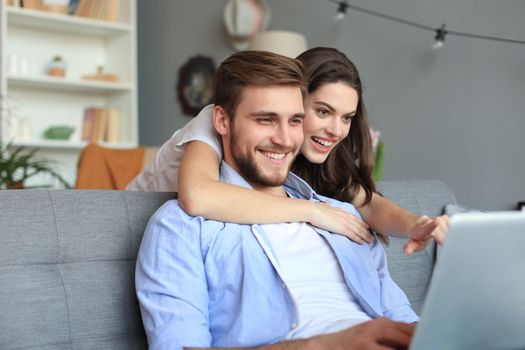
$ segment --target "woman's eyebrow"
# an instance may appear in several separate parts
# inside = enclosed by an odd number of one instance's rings
[[[335,108],[329,104],[325,102],[321,101],[314,101],[314,104],[322,105],[328,109],[332,111],[335,111]]]
[[[314,101],[314,104],[322,105],[328,109],[333,112],[335,111],[335,108],[333,107],[329,104],[325,102],[321,101]],[[355,116],[357,112],[356,110],[346,114],[345,115]]]

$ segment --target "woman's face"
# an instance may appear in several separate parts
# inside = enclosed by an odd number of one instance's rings
[[[353,117],[355,116],[358,103],[358,95],[356,90],[345,83],[341,82],[335,83],[326,83],[313,92],[308,95],[305,101],[305,111],[306,115],[303,123],[304,141],[301,152],[307,160],[313,163],[320,163],[324,162],[333,148],[349,134],[350,129]]]

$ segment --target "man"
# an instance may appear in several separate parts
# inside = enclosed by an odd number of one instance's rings
[[[371,244],[359,245],[342,236],[332,234],[303,223],[267,225],[244,225],[225,223],[187,215],[175,201],[169,201],[154,214],[144,236],[137,261],[136,287],[150,349],[261,347],[271,349],[369,349],[406,348],[413,331],[413,325],[392,321],[414,322],[418,320],[406,297],[389,276],[384,250],[376,240]],[[359,215],[353,206],[318,196],[305,182],[288,172],[303,140],[302,132],[304,79],[302,66],[295,60],[268,53],[242,52],[233,55],[221,64],[217,73],[216,101],[213,113],[214,125],[222,139],[224,158],[221,168],[221,181],[281,196],[288,196],[316,201],[323,200]]]

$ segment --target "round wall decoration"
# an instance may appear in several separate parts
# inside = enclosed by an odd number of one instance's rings
[[[184,114],[192,116],[196,116],[203,107],[213,102],[213,94],[214,76],[216,68],[212,58],[198,55],[191,58],[179,69],[179,74],[177,86],[177,91],[178,99],[181,105]]]

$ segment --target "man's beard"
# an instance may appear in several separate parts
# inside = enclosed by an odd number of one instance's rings
[[[285,183],[292,165],[292,163],[289,164],[284,175],[279,174],[274,176],[267,176],[263,175],[254,158],[250,155],[243,155],[237,147],[237,138],[232,129],[230,146],[232,157],[240,172],[240,174],[244,179],[253,184],[268,187],[274,187],[281,186]],[[274,145],[268,149],[277,152],[290,152],[294,149],[289,148],[285,148]]]

